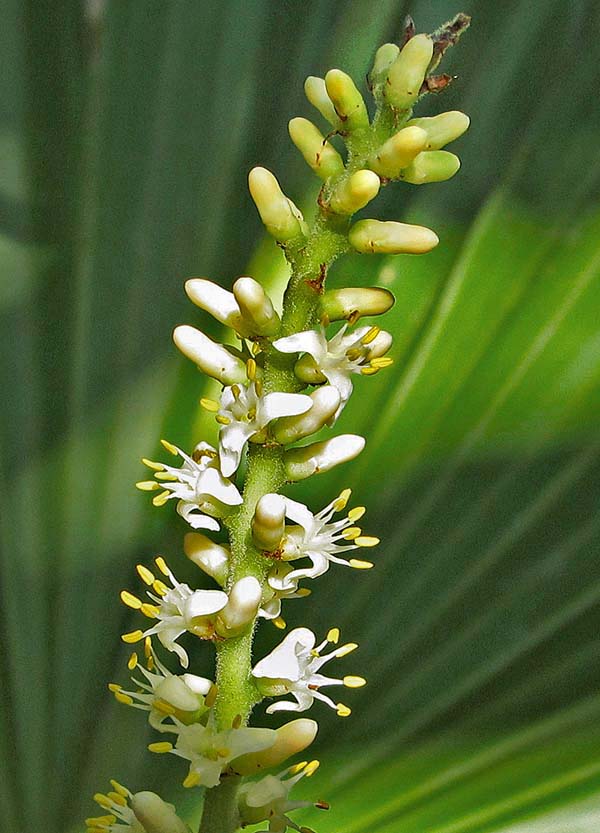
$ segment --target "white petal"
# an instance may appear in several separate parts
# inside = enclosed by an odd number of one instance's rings
[[[198,495],[199,499],[204,495],[214,498],[218,502],[231,506],[243,503],[243,498],[235,485],[223,476],[219,470],[214,468],[209,468],[199,476],[197,485]]]
[[[198,617],[208,616],[217,612],[223,609],[227,603],[228,597],[226,593],[216,590],[195,590],[190,598],[188,598],[184,604],[183,614],[187,621],[191,620]]]
[[[253,676],[274,679],[281,679],[294,682],[302,678],[302,670],[295,648],[300,647],[310,651],[315,645],[315,635],[308,629],[303,627],[294,629],[288,633],[282,642],[266,657],[258,662],[253,671]]]
[[[254,427],[249,424],[237,422],[233,422],[229,425],[223,427],[219,433],[220,446],[219,453],[222,473],[225,477],[229,477],[236,472],[240,464],[241,456],[242,451],[248,439],[255,431]]]
[[[293,521],[298,524],[309,534],[312,530],[315,524],[315,519],[313,514],[307,506],[284,496],[283,498],[286,506],[286,516]]]
[[[323,334],[313,330],[309,330],[303,332],[294,334],[290,336],[278,339],[273,342],[273,346],[281,352],[286,353],[307,352],[319,363],[327,352],[327,342]]]
[[[290,711],[301,712],[306,710],[309,706],[302,705],[296,702],[285,700],[287,701],[278,701],[268,706],[265,713],[272,714],[278,711]]]
[[[218,531],[220,527],[219,523],[214,519],[202,513],[197,505],[186,501],[180,501],[177,505],[177,511],[193,529],[208,529],[214,531]]]
[[[309,395],[274,392],[265,395],[262,399],[261,404],[261,427],[263,427],[272,420],[280,417],[293,416],[306,413],[312,406],[313,402]]]

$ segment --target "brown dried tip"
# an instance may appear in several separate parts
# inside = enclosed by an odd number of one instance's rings
[[[425,79],[420,89],[419,94],[421,95],[426,92],[433,93],[438,93],[444,90],[456,77],[445,74],[436,76],[430,76]]]
[[[414,37],[416,33],[416,29],[414,21],[410,15],[405,16],[402,39],[401,37],[399,44],[401,50],[407,42]]]
[[[449,21],[433,33],[430,36],[434,43],[433,56],[428,71],[431,72],[436,69],[447,49],[456,44],[461,36],[470,25],[471,17],[463,13],[459,13],[453,19]]]

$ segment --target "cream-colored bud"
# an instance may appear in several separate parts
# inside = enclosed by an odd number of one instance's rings
[[[401,170],[411,163],[416,156],[425,148],[427,141],[427,134],[425,130],[417,126],[407,126],[390,138],[369,158],[368,163],[371,169],[381,176],[391,179],[397,178]]]
[[[205,573],[211,577],[221,586],[225,585],[228,577],[230,553],[229,548],[216,543],[202,533],[191,532],[184,535],[184,554]]]
[[[136,818],[147,833],[184,833],[189,833],[189,827],[177,816],[174,806],[163,801],[157,794],[144,790],[133,795],[131,799],[131,808]]]
[[[290,121],[288,127],[291,139],[303,156],[306,162],[319,177],[324,180],[332,176],[338,175],[344,171],[344,163],[342,158],[335,148],[326,140],[316,126],[305,118],[297,117]]]
[[[341,182],[334,190],[330,198],[329,207],[332,211],[338,214],[350,215],[364,207],[378,194],[381,182],[378,175],[370,170],[359,170]]]
[[[415,126],[424,130],[428,136],[425,150],[440,150],[447,144],[457,139],[466,132],[470,124],[470,117],[459,111],[448,111],[435,116],[412,119],[407,126]]]
[[[390,221],[362,220],[353,225],[349,234],[349,241],[355,250],[362,253],[381,253],[394,254],[407,253],[418,254],[428,252],[438,244],[439,240],[436,234],[431,230],[425,227]]]
[[[296,481],[304,479],[314,474],[325,472],[337,465],[352,460],[364,449],[365,441],[362,436],[350,434],[345,434],[330,439],[287,451],[284,456],[284,462],[287,476],[289,480]]]
[[[181,325],[175,328],[173,335],[174,342],[180,351],[191,360],[206,374],[226,385],[246,382],[246,365],[239,357],[235,356],[223,346],[213,341],[202,332],[188,325]]]
[[[252,576],[247,576],[235,582],[230,590],[228,601],[224,608],[219,612],[216,623],[216,629],[218,634],[225,637],[237,636],[247,628],[256,616],[262,600],[262,588],[257,579]]]
[[[304,85],[304,91],[308,100],[321,114],[333,127],[339,126],[340,120],[326,88],[325,79],[314,76],[308,76]]]
[[[369,119],[367,109],[363,98],[350,76],[338,69],[332,69],[325,75],[325,82],[327,93],[333,104],[336,112],[346,129],[351,130],[360,129],[369,126]]]
[[[327,290],[321,300],[321,313],[330,321],[346,320],[353,316],[355,321],[362,316],[370,316],[383,314],[389,310],[395,302],[394,296],[389,290],[379,287],[358,287]]]
[[[270,493],[261,497],[256,506],[252,524],[252,533],[254,541],[258,549],[270,552],[276,551],[280,546],[285,531],[285,502],[280,495]]]
[[[387,81],[384,91],[388,103],[396,109],[411,109],[418,99],[420,89],[433,55],[433,42],[431,38],[423,33],[410,39],[403,48],[389,70]]]
[[[376,336],[368,345],[368,356],[369,360],[380,357],[386,354],[392,346],[393,338],[391,334],[384,330],[380,330]]]
[[[419,154],[411,164],[401,172],[400,178],[404,181],[417,185],[447,180],[456,174],[460,167],[460,160],[455,154],[440,149],[439,151],[425,151]]]
[[[233,286],[233,293],[247,327],[253,335],[267,336],[274,335],[279,328],[280,320],[278,315],[260,283],[250,277],[242,277],[237,279]]]
[[[341,399],[339,392],[333,385],[323,385],[310,394],[313,404],[309,411],[298,416],[286,417],[281,418],[275,422],[272,431],[274,438],[280,443],[291,443],[313,434],[332,421],[339,407]]]
[[[239,307],[232,293],[226,290],[209,280],[201,278],[193,278],[186,281],[185,286],[186,294],[195,305],[209,313],[218,321],[245,335]]]
[[[399,55],[400,51],[399,46],[393,43],[384,43],[376,52],[372,69],[370,73],[370,79],[373,84],[381,83],[385,78],[390,67]]]
[[[248,177],[249,189],[267,231],[277,240],[284,243],[302,235],[304,223],[300,211],[282,191],[276,178],[270,171],[261,167],[254,167]]]
[[[246,754],[235,759],[231,765],[234,772],[240,775],[250,775],[272,767],[278,766],[289,758],[303,751],[314,741],[318,730],[318,724],[314,720],[303,718],[292,721],[276,729],[276,739],[272,746],[262,751]]]
[[[294,371],[297,378],[306,383],[312,385],[321,385],[327,381],[326,376],[322,373],[313,357],[306,352],[296,363],[294,367]]]

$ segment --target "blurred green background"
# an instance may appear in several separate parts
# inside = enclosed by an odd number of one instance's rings
[[[2,504],[0,815],[6,833],[73,832],[94,809],[89,797],[115,776],[133,789],[154,788],[192,813],[199,797],[178,787],[185,768],[146,751],[142,715],[113,703],[105,682],[127,680],[120,631],[134,626],[117,597],[121,587],[135,588],[134,564],[163,551],[178,574],[199,581],[180,554],[183,522],[168,511],[153,510],[131,484],[141,476],[140,456],[156,454],[160,435],[185,447],[213,430],[197,412],[204,381],[170,344],[176,323],[209,324],[183,296],[183,278],[204,274],[228,286],[241,273],[278,285],[285,275],[276,247],[265,242],[244,182],[252,164],[273,168],[291,197],[308,205],[310,174],[287,138],[286,122],[295,115],[315,116],[301,94],[304,77],[337,66],[362,79],[378,44],[398,37],[407,11],[428,32],[460,10],[473,15],[473,26],[442,67],[459,78],[443,96],[429,100],[420,114],[458,108],[471,114],[472,130],[455,144],[464,166],[448,184],[389,187],[371,210],[374,216],[423,222],[438,231],[441,246],[427,257],[348,257],[331,270],[332,285],[381,283],[399,298],[388,320],[396,338],[394,368],[358,383],[342,427],[367,434],[367,451],[355,463],[310,482],[294,493],[319,508],[340,486],[352,485],[369,510],[367,529],[383,538],[372,573],[331,570],[306,603],[288,603],[286,619],[320,629],[335,625],[361,645],[348,671],[367,675],[371,685],[350,695],[354,716],[342,723],[323,706],[318,712],[322,769],[305,789],[332,802],[331,813],[306,813],[302,821],[325,833],[591,833],[600,829],[600,431],[600,217],[599,6],[582,0],[415,2],[392,0],[1,0],[0,249]],[[265,624],[256,651],[267,651],[279,635]]]

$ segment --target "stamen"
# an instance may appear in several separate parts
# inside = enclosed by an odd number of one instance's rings
[[[337,715],[341,717],[348,717],[351,713],[351,709],[343,703],[337,703]]]
[[[145,636],[141,630],[135,630],[135,631],[124,634],[121,637],[122,641],[128,644],[134,644],[140,641]]]
[[[254,381],[256,377],[256,373],[257,367],[256,362],[253,358],[247,359],[246,368],[247,376],[250,381]]]
[[[139,481],[134,484],[136,488],[142,491],[153,491],[161,488],[159,483],[153,480],[148,481]]]
[[[363,375],[367,376],[371,375],[375,375],[379,372],[379,368],[377,367],[369,366],[368,366],[361,367],[360,372]]]
[[[151,586],[155,580],[153,573],[146,567],[144,565],[138,564],[136,567],[137,572],[143,582],[149,586]]]
[[[162,556],[158,556],[155,558],[155,562],[158,568],[162,574],[170,578],[170,572],[164,559]]]
[[[256,379],[254,385],[255,383],[255,391],[257,396],[262,396],[263,392],[263,385],[261,380],[257,379]]]
[[[135,596],[128,591],[124,590],[120,594],[120,598],[123,603],[127,606],[135,610],[141,609],[143,602]]]
[[[327,634],[327,641],[337,645],[340,637],[340,629],[336,627],[330,629]]]
[[[102,807],[106,809],[112,809],[112,803],[110,799],[103,794],[98,793],[93,796],[93,800]]]
[[[195,772],[190,772],[186,777],[182,783],[184,788],[191,788],[196,786],[200,783],[201,779],[200,775]]]
[[[280,616],[272,620],[273,625],[277,628],[282,630],[286,628],[287,626],[286,621]]]
[[[107,792],[107,796],[113,803],[123,807],[127,806],[127,802],[126,798],[117,792],[112,791],[108,793]]]
[[[161,481],[175,482],[178,481],[178,477],[174,474],[167,472],[157,472],[155,475],[156,480]]]
[[[364,506],[357,506],[348,512],[348,519],[353,523],[357,521],[365,515],[366,509]]]
[[[391,366],[394,362],[394,359],[391,357],[387,357],[379,357],[375,358],[370,361],[370,365],[380,369]]]
[[[343,490],[333,503],[335,511],[338,512],[345,508],[351,496],[351,489],[348,488]]]
[[[349,326],[353,326],[359,319],[360,318],[360,314],[359,310],[353,310],[350,314],[347,319]]]
[[[370,343],[377,337],[381,330],[378,326],[372,326],[368,332],[362,337],[361,342],[364,346]]]
[[[368,561],[356,559],[350,559],[348,563],[352,567],[356,569],[371,569],[374,565],[373,563]]]
[[[133,670],[137,667],[138,663],[138,657],[137,653],[133,652],[130,657],[127,664],[128,670],[132,671]]]
[[[156,606],[148,603],[143,603],[140,608],[140,612],[145,616],[152,619],[157,618],[160,609]]]
[[[176,708],[166,701],[161,699],[157,699],[152,702],[153,707],[162,713],[166,715],[171,715],[176,714]]]
[[[355,539],[355,543],[360,547],[372,547],[377,545],[380,543],[380,539],[376,537],[370,536],[361,536]]]
[[[152,656],[152,648],[151,637],[147,636],[144,641],[144,652],[147,659],[150,659]]]
[[[157,507],[163,506],[167,501],[169,497],[170,492],[166,490],[155,496],[152,500],[153,505]]]
[[[337,651],[337,657],[340,658],[346,656],[359,647],[357,643],[348,643],[345,645],[340,647]]]
[[[232,420],[229,418],[223,415],[218,414],[215,418],[216,421],[220,424],[226,426],[230,424]]]
[[[214,400],[204,397],[200,399],[200,405],[206,410],[210,412],[217,412],[219,409],[219,403]]]
[[[363,677],[359,676],[345,676],[343,679],[343,683],[345,687],[352,688],[358,688],[362,687],[366,685],[366,681]]]
[[[346,356],[348,360],[353,361],[357,360],[361,357],[362,353],[361,349],[356,347],[351,347],[346,352]]]
[[[216,701],[218,693],[218,687],[216,684],[212,684],[205,698],[205,706],[208,708],[212,708]]]
[[[298,773],[304,769],[307,766],[308,762],[306,761],[302,761],[290,767],[288,771],[290,775],[294,775]]]
[[[318,760],[314,760],[310,762],[305,766],[304,773],[306,777],[310,777],[316,772],[320,765],[320,763]]]
[[[352,541],[359,538],[362,531],[360,527],[349,527],[341,532],[341,536],[343,539]]]
[[[109,683],[108,686],[109,691],[113,693],[120,691],[122,687],[121,685],[114,683]]]
[[[155,471],[161,471],[164,469],[164,465],[161,463],[153,461],[147,458],[141,458],[141,462],[148,467]]]
[[[150,751],[157,754],[164,754],[169,752],[173,749],[173,745],[169,742],[165,741],[163,742],[157,742],[149,744],[147,748]]]
[[[127,705],[131,705],[135,702],[132,697],[120,691],[114,692],[114,696],[117,701],[122,704]]]
[[[232,728],[234,729],[238,729],[241,727],[242,723],[242,716],[243,715],[239,714],[233,718],[232,723]]]
[[[122,796],[127,798],[130,794],[128,789],[115,780],[111,778],[110,782],[114,790],[122,795]]]
[[[175,446],[171,443],[164,439],[161,439],[160,441],[164,448],[176,457],[179,453],[177,447]]]
[[[168,591],[168,587],[161,581],[158,579],[152,583],[152,589],[160,596],[165,596]]]

